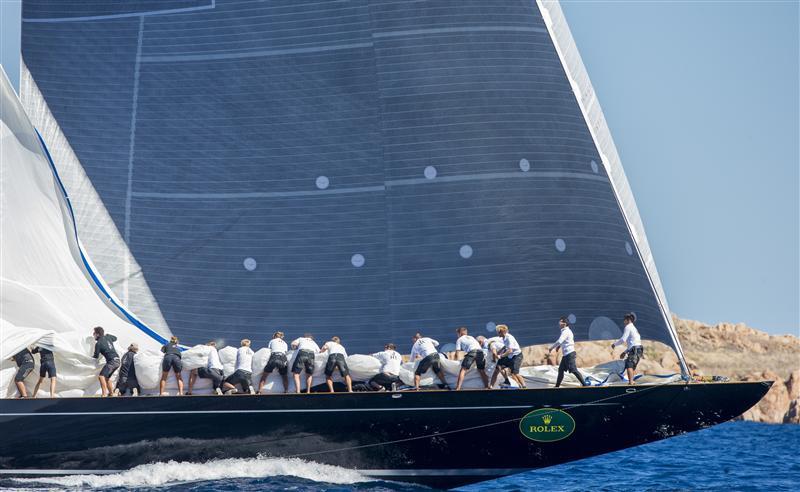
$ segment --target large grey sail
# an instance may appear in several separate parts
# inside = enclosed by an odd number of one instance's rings
[[[375,350],[386,341],[405,343],[417,329],[447,342],[458,325],[483,333],[504,321],[526,345],[552,340],[558,316],[570,315],[577,339],[610,338],[618,334],[621,313],[635,311],[642,336],[679,347],[668,320],[666,304],[639,218],[610,137],[557,5],[505,1],[256,3],[225,1],[63,5],[53,0],[31,0],[24,3],[23,56],[44,97],[134,255],[171,330],[190,343],[212,338],[263,338],[274,329],[340,336],[353,351]]]

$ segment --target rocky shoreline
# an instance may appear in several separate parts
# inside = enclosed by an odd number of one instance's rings
[[[742,415],[739,419],[769,423],[800,423],[800,338],[790,335],[771,335],[742,324],[721,323],[716,325],[709,325],[696,321],[681,319],[673,315],[673,319],[690,368],[695,376],[725,375],[733,380],[774,380],[773,386],[760,403]],[[645,347],[645,357],[638,368],[644,373],[655,374],[675,373],[680,371],[677,358],[670,348],[658,342],[646,342]],[[579,366],[591,367],[611,359],[609,343],[604,342],[581,342],[576,345]],[[557,362],[554,357],[548,358],[545,346],[525,347],[525,360],[528,365],[553,364]]]

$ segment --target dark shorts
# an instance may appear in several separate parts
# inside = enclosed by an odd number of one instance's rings
[[[307,374],[312,374],[314,370],[314,365],[315,355],[312,351],[306,350],[300,350],[297,354],[293,363],[291,371],[295,374],[300,374],[304,369]]]
[[[118,381],[116,388],[117,388],[121,395],[126,395],[129,391],[132,395],[135,388],[140,395],[141,393],[141,388],[138,383],[138,380],[134,379],[128,379],[124,381]]]
[[[334,371],[338,368],[342,377],[349,376],[349,369],[347,363],[343,354],[337,354],[339,353],[329,355],[326,365],[325,370],[325,375],[329,377],[333,375]]]
[[[288,361],[285,353],[272,353],[264,369],[264,378],[268,374],[272,373],[277,368],[279,375],[286,375],[288,371]]]
[[[163,357],[162,363],[162,372],[168,372],[172,370],[176,373],[180,373],[182,369],[182,362],[181,357],[175,354],[168,354]]]
[[[435,373],[441,372],[441,367],[440,358],[438,353],[433,353],[423,358],[419,363],[415,371],[415,375],[421,375],[427,371],[428,369],[432,369]]]
[[[372,390],[376,386],[380,386],[388,390],[391,390],[392,384],[401,384],[401,379],[397,376],[384,373],[379,373],[371,378],[368,382]]]
[[[106,363],[102,368],[99,375],[106,378],[110,378],[113,374],[120,366],[120,359],[116,358],[106,362]]]
[[[46,360],[40,363],[40,370],[39,374],[41,378],[47,377],[50,378],[55,378],[57,374],[55,364],[53,360]]]
[[[563,356],[559,364],[559,372],[573,372],[577,371],[576,358],[576,352],[571,352],[569,355]]]
[[[33,361],[29,362],[25,362],[19,367],[14,379],[15,382],[22,382],[33,370],[35,365]]]
[[[640,360],[643,356],[643,346],[635,346],[628,350],[625,360],[625,368],[628,369],[629,368],[636,369]]]
[[[209,369],[206,367],[200,367],[197,371],[198,377],[206,379],[212,379],[212,385],[214,389],[220,388],[222,383],[225,378],[222,369]]]
[[[497,366],[501,367],[505,367],[511,369],[512,374],[519,374],[520,368],[522,364],[523,360],[523,356],[521,353],[517,355],[512,357],[503,357],[498,361]]]
[[[249,391],[251,386],[252,374],[251,372],[245,371],[240,369],[236,371],[225,379],[225,382],[235,386],[237,384],[241,386],[244,391]]]
[[[465,355],[460,366],[465,369],[469,370],[474,362],[478,370],[484,370],[486,365],[485,354],[483,350],[472,350]]]

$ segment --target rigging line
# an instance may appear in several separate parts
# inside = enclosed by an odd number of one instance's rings
[[[396,444],[416,440],[430,438],[474,430],[519,421],[525,416],[517,418],[511,419],[485,424],[447,431],[424,435],[376,443],[338,448],[337,449],[317,451],[286,456],[284,458],[298,458],[321,454],[333,453]],[[669,382],[657,384],[640,391],[622,393],[608,397],[570,406],[570,409],[586,406],[621,397],[645,393],[653,389],[669,384]],[[545,415],[561,410],[553,407],[552,411],[542,414]]]

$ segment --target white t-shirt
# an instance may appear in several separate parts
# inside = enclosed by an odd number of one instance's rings
[[[469,335],[462,335],[456,342],[456,350],[466,352],[482,349],[480,345],[475,338]]]
[[[272,354],[286,354],[288,350],[288,346],[284,340],[280,338],[274,338],[269,342],[268,347]]]
[[[521,349],[515,338],[510,334],[506,334],[503,339],[504,347],[508,350],[504,357],[512,357],[517,355],[521,353]]]
[[[223,366],[219,357],[217,349],[215,347],[211,347],[208,358],[207,365],[207,370],[216,369],[222,370]]]
[[[384,351],[373,354],[373,356],[381,362],[381,372],[384,373],[395,376],[399,376],[399,374],[402,362],[402,358],[400,354],[393,350],[386,350]]]
[[[299,350],[306,350],[314,352],[315,354],[319,352],[319,347],[313,339],[304,337],[299,337],[292,342],[293,347],[294,346]]]
[[[499,337],[494,337],[484,340],[484,348],[490,352],[493,348],[498,354],[504,346],[503,339]]]
[[[613,343],[614,348],[615,347],[624,343],[627,343],[627,349],[638,346],[642,346],[640,334],[637,329],[632,322],[626,325],[622,335],[618,340]]]
[[[551,350],[555,348],[560,345],[562,351],[562,355],[566,356],[567,355],[575,351],[574,340],[574,336],[572,331],[569,327],[565,327],[561,329],[560,336],[557,341],[550,346]]]
[[[348,357],[345,348],[340,344],[336,342],[332,341],[328,341],[323,345],[323,349],[327,351],[330,354],[341,354],[345,357]]]
[[[438,353],[436,347],[440,344],[436,340],[426,337],[422,337],[416,341],[412,347],[410,357],[412,361],[415,360],[416,356],[418,355],[422,358],[434,353]]]
[[[240,347],[237,351],[235,370],[243,370],[248,372],[252,372],[252,361],[254,353],[250,347]]]

